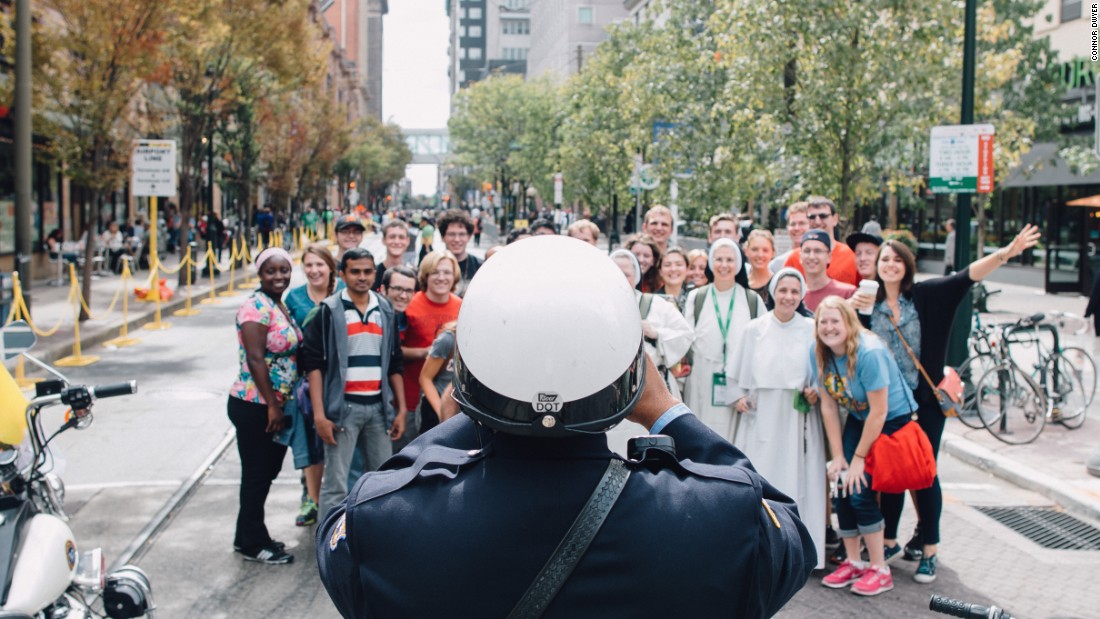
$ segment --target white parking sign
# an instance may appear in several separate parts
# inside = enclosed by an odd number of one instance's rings
[[[176,142],[172,140],[134,140],[131,162],[132,177],[131,182],[132,195],[143,197],[171,197],[176,195]]]

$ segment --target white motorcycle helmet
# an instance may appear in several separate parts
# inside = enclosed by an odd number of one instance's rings
[[[455,359],[454,396],[466,414],[493,429],[513,434],[547,437],[606,432],[630,413],[643,389],[645,357],[637,300],[619,268],[607,255],[586,243],[568,237],[547,235],[524,239],[499,251],[479,269],[466,291],[458,319]]]

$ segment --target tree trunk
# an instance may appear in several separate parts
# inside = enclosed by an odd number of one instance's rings
[[[84,213],[85,245],[84,252],[84,262],[82,270],[81,294],[84,300],[84,304],[90,307],[91,303],[91,286],[94,263],[94,258],[96,254],[96,225],[98,221],[100,196],[100,191],[92,191],[91,207],[88,202],[85,188],[82,192],[85,198],[82,205],[82,209]],[[90,317],[82,305],[79,312],[79,318],[80,322],[87,321]]]

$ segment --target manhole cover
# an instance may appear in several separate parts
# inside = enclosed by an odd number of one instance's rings
[[[1093,526],[1065,513],[1049,507],[979,507],[974,508],[987,515],[1045,548],[1064,550],[1100,550],[1100,530]]]
[[[195,389],[160,389],[148,392],[148,395],[153,396],[153,395],[176,401],[201,401],[221,398],[226,394],[209,390]]]

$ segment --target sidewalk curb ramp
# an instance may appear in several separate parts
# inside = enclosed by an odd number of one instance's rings
[[[1100,520],[1100,499],[1062,480],[1000,454],[949,431],[944,431],[941,447],[948,453],[966,463],[981,469],[1022,488],[1036,492],[1056,502],[1068,511],[1095,520]]]
[[[81,324],[81,346],[90,349],[118,336],[123,323],[120,317],[106,324],[96,325],[94,329],[89,329],[86,322]],[[70,337],[51,341],[41,340],[30,353],[45,363],[51,363],[72,353],[73,343],[70,330]],[[131,311],[128,322],[128,329],[134,331],[155,320],[155,304],[138,301],[131,301],[131,307],[141,307],[142,311]],[[172,312],[186,306],[186,296],[177,290],[174,299],[161,303],[162,319],[167,322],[173,319]],[[201,293],[193,291],[192,300],[194,306],[198,307],[198,301],[210,294],[210,288],[204,288]],[[230,283],[227,278],[224,282],[217,282],[214,289],[215,295],[228,289]],[[243,278],[238,275],[237,286],[243,296],[250,293],[252,288],[240,288]],[[12,359],[3,363],[11,371],[15,366],[16,360]],[[33,366],[28,365],[28,370],[34,370]]]

